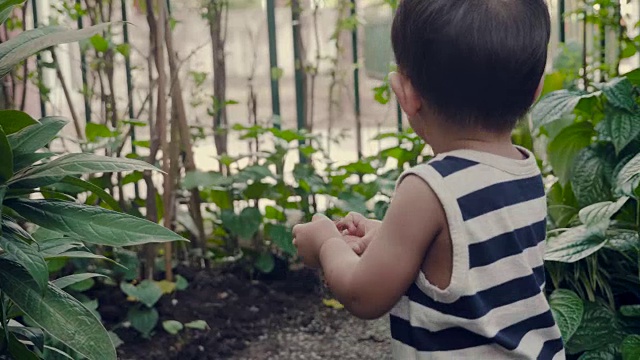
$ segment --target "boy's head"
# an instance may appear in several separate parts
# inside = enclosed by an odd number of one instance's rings
[[[550,36],[550,16],[544,0],[400,0],[392,30],[392,40],[397,64],[404,80],[408,79],[410,89],[400,89],[401,84],[396,83],[394,89],[421,101],[429,110],[452,125],[478,127],[494,132],[510,131],[527,112],[535,99],[546,64],[548,43]],[[412,104],[403,104],[405,110]]]

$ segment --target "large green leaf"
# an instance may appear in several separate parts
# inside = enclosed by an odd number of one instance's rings
[[[595,145],[580,151],[575,159],[571,173],[571,182],[572,188],[580,206],[585,207],[595,203],[610,200],[612,196],[611,184],[611,180],[614,169],[615,157],[614,151],[612,146],[600,145]]]
[[[142,218],[101,208],[61,201],[41,200],[12,200],[8,205],[27,220],[37,225],[89,243],[119,247],[161,242],[188,241],[173,232],[159,225]]]
[[[581,323],[584,311],[584,306],[582,301],[578,295],[571,291],[563,289],[557,289],[549,296],[549,301],[553,315],[561,331],[564,342],[568,342],[575,332]]]
[[[579,103],[581,99],[599,95],[599,93],[588,94],[583,92],[577,92],[566,90],[560,90],[551,93],[543,97],[535,106],[532,111],[533,125],[534,130],[560,119],[566,114],[572,112]]]
[[[162,297],[163,293],[161,288],[154,282],[149,280],[143,280],[140,284],[136,286],[132,284],[126,283],[121,283],[120,287],[123,292],[128,295],[136,299],[150,308],[154,306],[158,300]]]
[[[116,353],[106,330],[92,312],[85,307],[76,299],[51,284],[43,294],[25,269],[14,262],[0,258],[0,288],[7,297],[22,311],[40,327],[55,338],[90,360],[116,360]]]
[[[609,141],[613,143],[618,154],[632,141],[637,138],[640,133],[640,112],[636,111],[632,113],[622,110],[617,110],[613,111],[608,111],[605,118],[598,124],[597,129],[599,133],[599,137],[604,140]]]
[[[69,154],[56,159],[46,164],[16,175],[12,182],[31,180],[40,178],[59,177],[88,174],[130,171],[138,170],[140,171],[147,170],[158,171],[156,167],[142,161],[123,158],[116,158],[100,156],[91,154],[80,153],[78,154]]]
[[[14,157],[30,154],[35,152],[51,142],[64,127],[69,122],[63,118],[51,117],[40,119],[40,123],[29,126],[13,134],[9,135],[8,139],[13,150]]]
[[[55,280],[51,283],[61,289],[65,289],[65,288],[86,280],[91,279],[95,277],[107,277],[103,274],[91,273],[80,273],[76,274],[69,275]]]
[[[256,269],[264,273],[271,273],[275,267],[275,262],[274,258],[272,254],[268,252],[265,252],[258,255],[254,262],[254,265]]]
[[[3,129],[0,125],[0,159],[3,159],[0,162],[0,184],[3,184],[9,181],[13,175],[13,152],[10,145],[6,135]]]
[[[623,360],[636,360],[640,359],[640,335],[630,335],[623,340],[622,349]]]
[[[550,261],[555,261],[567,263],[572,263],[587,257],[605,246],[607,242],[604,232],[608,226],[608,222],[605,222],[597,227],[580,226],[572,228],[558,236],[549,239],[545,256],[545,260]]]
[[[566,184],[569,180],[571,170],[574,163],[574,160],[579,152],[586,147],[591,144],[595,132],[590,122],[580,122],[567,127],[561,131],[559,135],[555,137],[549,145],[548,150],[549,160],[553,168],[555,174],[560,180],[562,184]]]
[[[570,340],[566,343],[567,351],[571,354],[580,353],[580,352],[599,349],[608,345],[621,341],[621,327],[615,313],[605,306],[598,303],[584,302],[584,312],[582,322]]]
[[[26,113],[21,111],[15,110],[0,110],[0,125],[4,130],[7,135],[13,134],[29,126],[38,124],[38,122]],[[0,4],[0,9],[2,8],[2,4]]]
[[[593,204],[580,210],[579,215],[580,219],[584,225],[590,226],[599,224],[603,221],[608,221],[625,205],[629,198],[625,196],[620,198],[615,202],[610,201]]]
[[[602,91],[611,105],[630,112],[636,109],[636,105],[633,90],[633,86],[627,78],[620,77],[612,80],[607,83],[602,87]]]
[[[26,31],[21,33],[17,36],[10,39],[4,43],[0,44],[0,77],[2,77],[11,71],[17,64],[36,53],[40,51],[55,45],[74,42],[88,38],[104,31],[113,24],[106,23],[78,30],[55,26],[48,26]]]
[[[221,217],[224,226],[231,231],[232,234],[246,240],[250,239],[259,231],[262,220],[262,215],[258,209],[249,207],[244,209],[238,216],[231,210],[226,210],[222,212]]]
[[[47,286],[49,273],[48,272],[47,263],[41,254],[34,248],[17,238],[8,238],[8,236],[0,236],[0,247],[4,249],[8,258],[23,266],[29,273],[38,285],[40,289],[44,290]]]
[[[634,195],[634,191],[640,181],[639,174],[640,176],[640,152],[630,160],[626,164],[619,172],[617,175],[616,184],[616,192],[632,196]]]

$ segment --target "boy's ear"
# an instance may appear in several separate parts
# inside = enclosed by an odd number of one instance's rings
[[[533,103],[536,103],[540,96],[544,88],[544,75],[541,79],[537,89],[536,90],[533,100]]]
[[[402,108],[408,117],[413,117],[421,110],[422,104],[422,99],[411,83],[409,79],[404,75],[393,71],[389,76],[390,84]]]

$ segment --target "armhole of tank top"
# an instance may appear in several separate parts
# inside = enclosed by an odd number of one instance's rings
[[[426,295],[439,302],[449,303],[458,299],[464,292],[468,280],[467,275],[469,267],[469,258],[467,241],[463,226],[462,215],[453,194],[447,187],[439,173],[434,168],[427,164],[409,169],[400,176],[397,183],[398,186],[404,178],[409,175],[415,175],[422,179],[434,192],[439,199],[443,207],[449,228],[453,251],[452,258],[452,275],[450,285],[445,289],[441,289],[430,283],[422,271],[418,273],[415,283]]]

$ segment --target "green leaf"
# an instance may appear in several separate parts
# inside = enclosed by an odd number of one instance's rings
[[[599,95],[597,93],[591,94],[587,94],[583,92],[577,92],[566,90],[560,90],[548,94],[541,99],[535,106],[532,111],[533,125],[533,130],[538,129],[557,120],[561,119],[564,115],[573,111],[580,101],[581,99]]]
[[[10,239],[4,236],[0,236],[0,247],[5,250],[6,254],[10,260],[14,261],[25,268],[38,286],[42,290],[46,289],[48,281],[48,270],[46,262],[41,254],[37,250],[21,240],[16,238]]]
[[[562,289],[557,289],[549,296],[549,301],[554,318],[560,329],[565,343],[569,341],[581,323],[584,311],[584,306],[582,301],[578,295],[571,291]]]
[[[2,127],[0,125],[0,159],[3,159],[0,162],[0,184],[3,184],[7,182],[12,178],[13,174],[13,153],[11,147]]]
[[[107,126],[103,124],[91,123],[87,123],[85,129],[85,133],[86,137],[89,141],[93,142],[97,140],[97,138],[110,138],[114,136],[114,134]]]
[[[236,182],[244,183],[249,181],[258,182],[262,180],[267,177],[274,178],[273,174],[267,166],[253,165],[255,166],[250,166],[242,170],[238,173],[233,176]]]
[[[103,53],[107,52],[109,49],[109,42],[103,37],[99,34],[96,34],[90,38],[90,41],[92,45],[95,49],[97,51]]]
[[[42,352],[44,350],[45,336],[44,332],[38,328],[22,326],[8,326],[8,330],[12,333],[20,336],[32,342],[34,347]]]
[[[265,210],[265,218],[282,222],[286,221],[286,217],[284,212],[281,210],[275,207],[271,206],[267,206]]]
[[[606,247],[613,249],[620,252],[635,251],[640,250],[640,237],[637,231],[621,230],[617,230],[611,234],[607,234],[608,240]]]
[[[572,188],[580,206],[583,207],[599,202],[610,200],[612,195],[610,179],[612,178],[615,156],[612,146],[594,146],[584,149],[576,156],[571,173],[571,182]]]
[[[640,181],[638,175],[640,175],[640,153],[636,155],[629,161],[626,164],[620,171],[617,176],[616,183],[616,193],[621,193],[626,195],[633,196],[634,195],[634,191]]]
[[[15,335],[10,333],[5,335],[4,331],[0,328],[0,335],[8,337],[8,349],[10,354],[12,355],[13,359],[28,360],[38,360],[39,358],[31,351],[27,347],[27,346],[18,340]]]
[[[578,216],[579,210],[577,202],[574,197],[570,182],[564,187],[557,181],[550,189],[547,194],[548,212],[551,219],[554,223],[556,228],[566,228],[571,221]]]
[[[625,306],[621,306],[620,308],[620,312],[623,316],[630,317],[636,317],[640,318],[640,305],[627,305]]]
[[[588,351],[582,354],[577,360],[618,360],[617,353],[617,344],[610,344],[606,346],[598,349]]]
[[[96,277],[106,277],[105,275],[94,273],[80,273],[66,276],[55,280],[51,283],[61,289],[65,289],[65,288],[83,281],[89,279]]]
[[[640,113],[636,112],[632,113],[620,110],[606,112],[605,118],[598,124],[597,129],[602,139],[613,143],[617,154],[618,154],[632,141],[637,138],[640,133]]]
[[[549,160],[553,168],[555,174],[560,180],[562,184],[566,184],[569,180],[571,174],[571,170],[575,159],[579,152],[590,144],[595,133],[592,125],[588,122],[582,122],[571,125],[565,128],[553,139],[548,148]]]
[[[181,331],[184,329],[184,325],[181,323],[177,321],[173,320],[166,320],[168,321],[163,321],[162,326],[163,324],[163,329],[167,332],[172,335],[176,335]]]
[[[586,351],[599,349],[620,340],[620,327],[615,313],[605,306],[598,303],[584,302],[584,310],[583,319],[580,325],[570,340],[566,344],[567,349],[570,354],[574,354]]]
[[[292,242],[293,238],[292,232],[286,226],[280,225],[269,224],[267,232],[272,241],[283,251],[289,255],[294,256],[298,252]]]
[[[116,47],[116,51],[122,55],[126,57],[129,57],[130,55],[130,48],[131,48],[129,44],[118,44]]]
[[[98,186],[90,182],[82,180],[83,179],[67,176],[62,180],[62,184],[63,183],[79,187],[85,190],[89,191],[97,196],[107,204],[113,210],[119,212],[123,212],[118,202],[109,194],[104,190]]]
[[[40,51],[55,45],[70,43],[85,39],[108,29],[111,23],[106,23],[78,30],[71,30],[63,27],[53,26],[41,27],[36,29],[25,31],[3,43],[0,46],[0,77],[3,77],[22,61]]]
[[[80,153],[78,154],[69,154],[56,159],[46,164],[16,175],[12,182],[41,178],[54,177],[63,177],[67,176],[88,174],[132,171],[136,170],[141,171],[146,170],[159,171],[156,167],[143,161],[123,158],[115,158],[95,155],[91,154]]]
[[[626,110],[632,112],[636,107],[633,91],[633,86],[627,78],[623,77],[619,77],[612,80],[605,84],[602,88],[602,92],[607,98],[610,104],[620,109]]]
[[[254,263],[255,268],[260,271],[267,274],[272,272],[275,266],[275,262],[272,254],[267,252],[263,253],[261,253],[256,259]]]
[[[27,154],[16,156],[14,156],[14,171],[17,172],[42,160],[50,158],[56,155],[56,154],[48,152],[37,152],[35,153]]]
[[[114,260],[108,258],[102,255],[95,254],[87,251],[69,251],[58,254],[52,255],[44,255],[46,260],[61,259],[71,259],[69,258],[78,259],[88,259],[103,260],[115,263]]]
[[[135,307],[130,309],[128,313],[128,318],[131,323],[131,326],[138,331],[145,337],[148,338],[151,333],[156,326],[158,322],[159,318],[159,314],[155,308],[148,308],[144,307],[140,308]]]
[[[176,290],[181,291],[183,291],[187,289],[189,285],[188,281],[182,276],[180,275],[176,275]]]
[[[626,204],[630,197],[620,197],[615,203],[610,201],[593,204],[580,210],[579,215],[581,222],[586,226],[596,225],[604,221],[608,221]]]
[[[68,121],[64,119],[55,117],[48,117],[40,120],[40,123],[25,128],[16,133],[12,134],[8,137],[10,143],[15,157],[23,155],[31,154],[42,148],[51,142],[56,136],[66,125]]]
[[[608,225],[608,221],[600,225],[605,229],[594,227],[580,226],[572,228],[558,236],[548,240],[548,244],[545,256],[545,261],[554,261],[568,263],[572,263],[587,257],[605,246],[607,240],[603,233]]]
[[[640,359],[640,335],[628,335],[624,340],[622,344],[622,352],[623,360],[636,360]]]
[[[38,124],[38,122],[26,113],[21,111],[15,110],[0,110],[0,125],[3,129],[7,135],[15,133],[29,126]],[[2,6],[0,3],[0,9]]]
[[[0,24],[4,24],[6,20],[10,17],[15,7],[24,3],[27,0],[3,0],[1,1],[0,2]]]
[[[72,249],[82,247],[85,245],[81,242],[70,238],[51,238],[44,240],[37,240],[37,244],[32,245],[37,248],[43,256],[51,256],[60,254]]]
[[[225,186],[231,185],[233,179],[225,176],[218,172],[204,172],[196,171],[187,173],[182,183],[182,187],[185,189],[203,188]]]
[[[9,206],[27,220],[40,226],[92,244],[113,246],[117,247],[139,245],[149,243],[157,243],[187,240],[160,225],[138,217],[101,208],[61,201],[43,200],[12,200]]]
[[[262,223],[262,215],[258,209],[250,207],[244,209],[238,216],[231,210],[224,210],[220,216],[224,226],[230,230],[232,234],[241,238],[241,239],[248,240],[252,238],[259,230]]]
[[[198,330],[205,330],[209,327],[206,321],[202,320],[197,320],[185,324],[185,327],[188,328]]]
[[[127,283],[121,283],[120,287],[123,292],[129,296],[133,297],[150,308],[153,307],[156,303],[163,295],[162,290],[155,282],[148,280],[143,280],[139,285],[135,286],[131,284]]]
[[[39,288],[36,282],[31,277],[26,270],[14,262],[0,258],[0,288],[7,297],[39,327],[72,349],[90,360],[116,360],[116,353],[106,330],[92,312],[85,307],[77,300],[51,284],[44,293]]]

